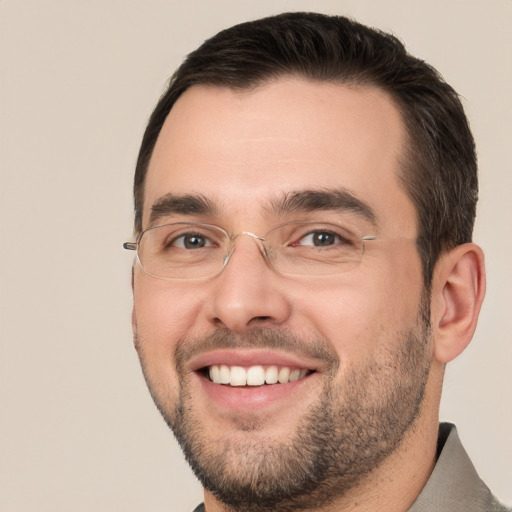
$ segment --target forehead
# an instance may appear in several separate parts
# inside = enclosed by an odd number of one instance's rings
[[[155,146],[146,177],[143,221],[146,226],[151,206],[166,194],[203,196],[212,201],[229,216],[241,214],[252,216],[265,204],[277,197],[302,190],[344,189],[370,205],[384,221],[416,223],[414,209],[399,182],[400,158],[406,139],[404,126],[398,110],[389,96],[378,88],[314,82],[301,79],[287,78],[270,82],[248,91],[236,91],[226,88],[195,86],[187,90],[175,104],[164,124]]]

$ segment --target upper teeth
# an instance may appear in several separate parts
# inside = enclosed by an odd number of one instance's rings
[[[286,367],[269,366],[265,368],[259,365],[253,366],[246,368],[238,366],[216,365],[209,366],[209,376],[212,381],[217,384],[228,384],[232,386],[259,386],[265,384],[287,383],[301,379],[307,374],[308,369],[293,369]]]

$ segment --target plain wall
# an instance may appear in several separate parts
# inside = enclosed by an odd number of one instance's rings
[[[468,350],[447,369],[441,419],[457,422],[459,433],[481,476],[503,501],[512,504],[512,345],[509,325],[512,314],[512,200],[511,146],[512,106],[512,2],[508,0],[435,0],[239,1],[69,0],[0,1],[0,158],[1,258],[0,395],[0,511],[5,512],[191,511],[201,500],[201,490],[147,393],[130,337],[130,270],[132,255],[122,250],[121,243],[130,238],[132,217],[131,186],[134,164],[145,123],[170,74],[188,52],[217,31],[238,22],[288,10],[308,10],[347,15],[400,36],[411,52],[432,63],[462,95],[479,149],[481,191],[475,239],[485,250],[488,270],[488,291],[477,332]]]

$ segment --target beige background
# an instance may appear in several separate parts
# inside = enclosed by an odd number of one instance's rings
[[[478,331],[468,351],[448,369],[441,416],[459,424],[460,434],[483,478],[500,498],[512,504],[512,343],[509,326],[512,315],[511,167],[512,85],[512,2],[508,0],[381,1],[377,0],[297,1],[47,0],[4,0],[0,2],[1,89],[0,100],[1,227],[0,428],[0,511],[5,512],[190,511],[200,500],[201,492],[147,393],[131,343],[129,274],[131,258],[120,246],[131,234],[131,184],[133,167],[145,122],[170,73],[186,53],[222,28],[241,21],[287,10],[314,10],[351,15],[367,23],[396,33],[407,43],[409,50],[434,64],[463,96],[480,151],[481,195],[476,238],[487,253],[489,287]]]

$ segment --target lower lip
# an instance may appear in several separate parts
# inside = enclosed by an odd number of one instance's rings
[[[279,401],[284,400],[294,395],[305,387],[308,387],[315,378],[316,372],[299,380],[283,384],[277,384],[257,386],[242,386],[238,387],[234,386],[215,384],[202,375],[196,373],[203,389],[211,400],[212,400],[222,407],[227,409],[241,411],[252,411],[265,408]]]

